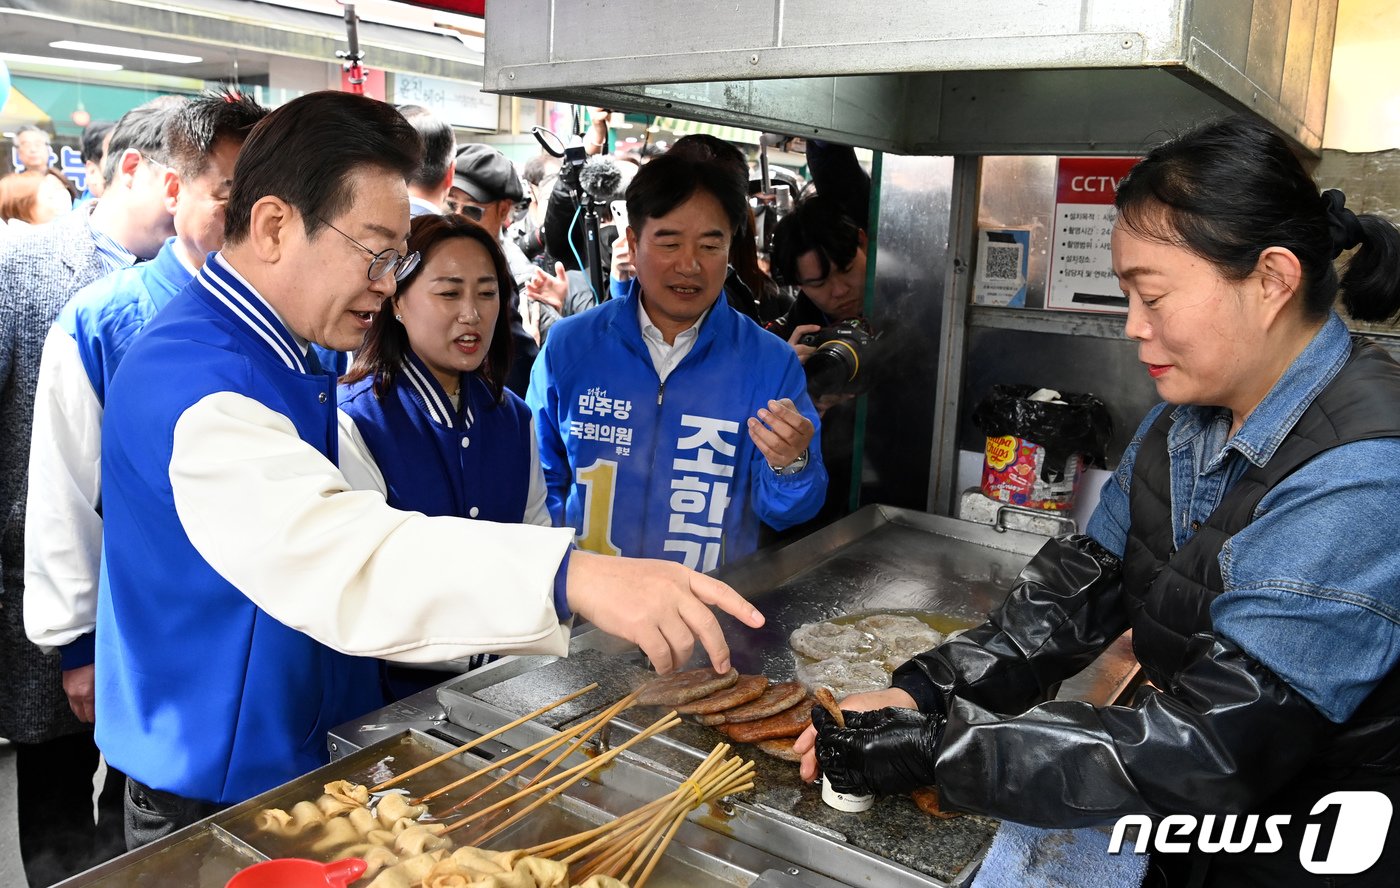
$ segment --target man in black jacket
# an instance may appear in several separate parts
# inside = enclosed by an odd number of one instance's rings
[[[793,343],[801,361],[810,355],[813,348],[796,344],[796,337],[840,321],[860,317],[864,312],[867,235],[856,222],[842,212],[832,200],[817,195],[804,200],[775,227],[772,245],[772,268],[775,278],[781,283],[799,288],[800,294],[786,314],[767,325],[767,329]]]

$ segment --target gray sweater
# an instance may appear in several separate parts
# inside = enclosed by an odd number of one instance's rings
[[[74,718],[62,688],[58,654],[45,655],[27,639],[23,624],[23,559],[27,474],[33,407],[43,343],[60,309],[78,289],[99,277],[105,270],[94,245],[89,224],[90,207],[82,207],[49,224],[6,233],[0,240],[0,518],[4,521],[0,541],[0,737],[23,743],[37,743],[91,728]]]

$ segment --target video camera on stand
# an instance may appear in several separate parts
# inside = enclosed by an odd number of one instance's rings
[[[606,278],[601,259],[598,206],[608,206],[623,196],[624,176],[618,161],[606,155],[588,156],[582,142],[582,133],[575,133],[567,146],[553,131],[536,126],[531,131],[543,150],[563,161],[559,175],[569,189],[575,204],[581,208],[584,222],[586,256],[582,257],[596,300],[604,300],[608,291]]]

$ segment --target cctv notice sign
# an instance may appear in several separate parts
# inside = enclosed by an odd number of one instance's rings
[[[1058,161],[1055,214],[1046,305],[1050,309],[1126,314],[1128,302],[1120,290],[1111,265],[1111,234],[1114,215],[1114,199],[1117,185],[1139,158],[1085,157],[1064,157]]]

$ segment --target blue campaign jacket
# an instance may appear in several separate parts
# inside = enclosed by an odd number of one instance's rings
[[[105,275],[82,289],[64,306],[55,320],[56,325],[75,340],[83,369],[99,403],[105,405],[107,388],[133,341],[155,315],[193,281],[193,276],[176,254],[174,238],[169,238],[153,260]],[[64,669],[93,663],[93,639],[90,633],[63,647],[62,653]],[[323,369],[339,375],[348,367],[348,355],[312,344]]]
[[[524,518],[532,469],[530,414],[522,400],[507,389],[503,403],[496,403],[485,381],[475,374],[462,374],[461,410],[454,409],[445,392],[417,356],[411,353],[383,399],[374,396],[372,376],[339,389],[340,408],[352,417],[388,487],[388,505],[433,516],[465,517],[519,524]]]
[[[625,296],[556,323],[534,367],[527,401],[533,411],[552,518],[577,530],[579,547],[607,554],[664,558],[706,571],[756,550],[760,520],[779,531],[813,517],[823,502],[828,475],[820,458],[820,432],[812,439],[808,467],[795,475],[777,476],[748,436],[746,421],[771,399],[790,398],[815,425],[820,422],[807,392],[804,373],[791,348],[719,299],[706,317],[693,348],[661,384],[645,344],[637,317],[640,288],[633,286]]]
[[[99,403],[105,403],[107,386],[134,339],[156,313],[191,282],[192,275],[178,257],[171,237],[151,261],[117,271],[101,278],[79,291],[60,313],[55,323],[76,341],[80,358]]]
[[[289,418],[301,439],[335,460],[338,438],[333,376],[310,371],[286,328],[214,257],[132,345],[107,395],[103,440],[104,553],[97,619],[97,696],[103,701],[96,739],[112,765],[152,788],[213,802],[236,803],[326,763],[326,729],[382,705],[376,660],[343,655],[276,621],[217,573],[191,544],[174,507],[169,472],[175,425],[184,412],[210,393],[238,392]]]
[[[105,403],[106,389],[135,337],[156,314],[193,280],[191,273],[177,257],[172,237],[151,261],[106,275],[81,290],[62,309],[55,323],[77,342],[79,354],[99,403]],[[323,369],[340,374],[348,367],[347,355],[312,344]]]

